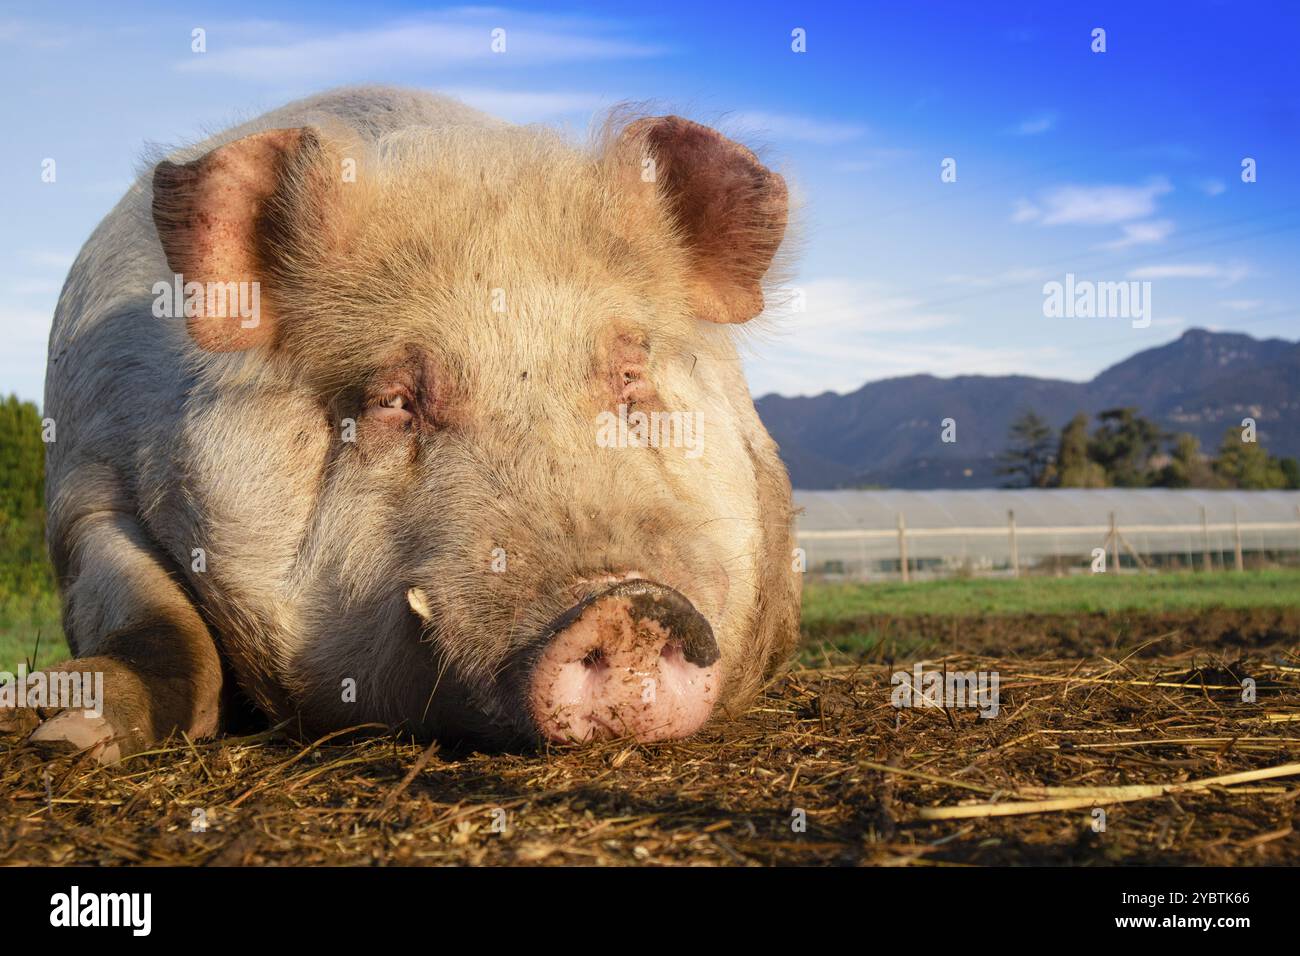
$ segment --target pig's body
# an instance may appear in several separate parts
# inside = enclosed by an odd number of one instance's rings
[[[679,602],[694,623],[663,617],[664,680],[682,678],[681,702],[654,704],[644,723],[694,729],[695,711],[742,707],[795,643],[799,576],[792,571],[789,483],[751,402],[730,328],[698,319],[685,291],[696,278],[659,211],[614,194],[622,178],[544,131],[508,127],[450,100],[414,92],[359,88],[303,100],[175,155],[154,180],[185,198],[188,170],[237,170],[217,184],[219,205],[172,215],[144,175],[92,235],[72,268],[53,322],[45,401],[58,435],[48,447],[49,544],[64,589],[64,626],[74,653],[106,671],[106,716],[95,723],[68,711],[37,729],[36,739],[99,747],[104,760],[149,744],[178,728],[199,736],[217,731],[232,679],[263,712],[325,730],[377,722],[427,736],[501,743],[542,736],[681,736],[642,731],[620,690],[582,690],[617,696],[616,726],[544,715],[563,678],[537,689],[545,658],[560,619],[576,641],[632,648],[627,674],[642,674],[648,606]],[[322,131],[321,170],[356,159],[357,182],[326,183],[311,226],[256,217],[262,295],[272,322],[213,341],[196,324],[153,315],[157,289],[212,231],[225,243],[224,198],[265,166],[191,162],[253,134],[303,127]],[[696,412],[706,429],[698,458],[676,449],[598,447],[596,417],[627,399],[635,407]],[[708,636],[721,660],[674,664],[668,650]],[[626,578],[654,583],[650,597],[606,589]]]

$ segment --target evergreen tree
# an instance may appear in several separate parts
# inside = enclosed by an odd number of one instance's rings
[[[1218,457],[1214,463],[1214,472],[1229,487],[1254,490],[1287,488],[1288,478],[1281,461],[1270,456],[1259,442],[1243,442],[1240,427],[1233,426],[1228,428],[1221,444]]]
[[[1201,452],[1199,439],[1189,433],[1183,432],[1176,435],[1171,454],[1171,460],[1155,477],[1153,483],[1161,487],[1176,488],[1211,488],[1222,487],[1223,483],[1214,472],[1211,464]]]
[[[1300,464],[1294,457],[1286,457],[1279,460],[1279,466],[1286,482],[1284,487],[1289,490],[1295,490],[1300,489]]]
[[[1011,445],[1002,455],[1002,464],[997,473],[1011,476],[1007,487],[1045,487],[1053,464],[1054,433],[1050,425],[1033,411],[1028,411],[1012,424],[1010,430]]]
[[[1107,486],[1105,470],[1089,458],[1088,417],[1086,413],[1080,412],[1062,429],[1056,465],[1056,482],[1060,487],[1073,488],[1100,488]]]
[[[1089,444],[1089,456],[1105,470],[1109,483],[1118,487],[1143,487],[1150,483],[1149,463],[1165,436],[1155,423],[1140,416],[1136,408],[1127,407],[1103,411],[1097,416],[1101,424],[1094,433]]]
[[[20,401],[12,395],[0,402],[0,593],[48,590],[53,586],[52,573],[48,562],[44,540],[44,446],[41,437],[41,420],[35,404]]]

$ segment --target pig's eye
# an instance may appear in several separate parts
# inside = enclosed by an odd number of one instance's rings
[[[412,397],[406,389],[394,389],[379,394],[368,406],[365,413],[367,417],[387,425],[400,426],[407,424],[412,420]]]

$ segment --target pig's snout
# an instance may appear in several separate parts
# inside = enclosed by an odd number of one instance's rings
[[[542,651],[531,676],[529,695],[533,717],[543,737],[558,741],[584,741],[628,737],[644,742],[682,738],[699,729],[709,717],[718,696],[721,678],[720,655],[710,624],[682,594],[668,587],[636,578],[619,583],[578,604],[559,619],[552,639]]]

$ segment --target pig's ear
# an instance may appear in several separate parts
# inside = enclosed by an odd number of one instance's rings
[[[275,129],[247,136],[218,148],[192,162],[181,164],[163,161],[154,170],[152,215],[169,267],[186,282],[258,283],[258,315],[252,318],[236,315],[187,318],[187,329],[204,350],[221,352],[244,349],[273,340],[275,319],[273,305],[260,293],[270,263],[263,261],[275,238],[266,234],[283,230],[283,224],[277,225],[287,204],[282,198],[289,180],[304,169],[309,154],[319,150],[319,141],[311,129]]]
[[[676,116],[641,119],[629,125],[621,136],[619,153],[636,161],[642,179],[654,178],[660,195],[691,254],[693,270],[691,298],[697,317],[720,323],[741,323],[753,318],[763,310],[762,281],[784,236],[788,214],[788,195],[784,178],[766,168],[750,150],[710,128]]]

